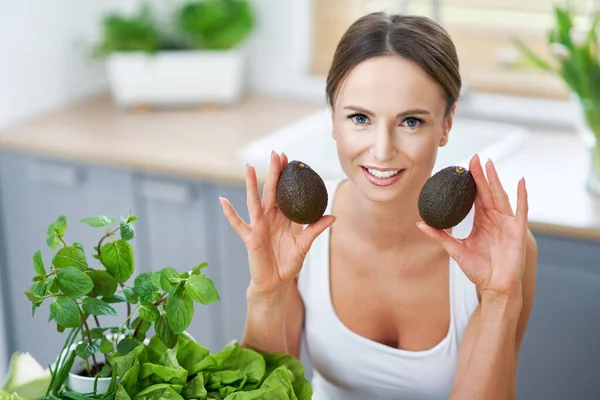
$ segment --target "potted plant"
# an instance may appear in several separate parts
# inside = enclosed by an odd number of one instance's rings
[[[242,47],[255,27],[255,14],[248,0],[195,0],[185,2],[175,8],[172,16],[162,25],[146,2],[134,16],[112,13],[103,18],[103,37],[96,49],[99,54],[107,57],[108,80],[113,99],[119,106],[153,105],[162,106],[195,105],[203,103],[227,104],[239,100],[243,92],[245,55]]]
[[[547,40],[553,60],[546,60],[536,54],[519,39],[515,39],[516,44],[526,58],[538,68],[555,74],[561,78],[570,90],[575,112],[575,124],[589,151],[590,167],[586,187],[592,193],[600,195],[600,48],[599,44],[600,9],[596,4],[596,8],[585,14],[586,18],[577,15],[576,10],[568,5],[564,6],[554,5],[554,25],[547,35]]]
[[[57,360],[44,371],[29,354],[13,353],[9,375],[0,399],[73,399],[139,400],[158,399],[219,399],[233,400],[270,398],[303,400],[312,398],[312,389],[305,377],[302,364],[292,356],[275,353],[262,353],[241,347],[234,339],[221,351],[212,353],[186,331],[193,318],[195,304],[208,305],[221,300],[213,282],[203,272],[209,263],[203,262],[183,272],[170,267],[154,272],[135,273],[134,251],[129,242],[135,237],[134,224],[138,217],[130,214],[113,227],[113,219],[103,214],[78,221],[102,232],[90,255],[96,262],[88,259],[84,246],[76,241],[67,242],[67,217],[61,216],[49,226],[46,235],[46,246],[56,251],[50,262],[45,262],[38,250],[33,256],[34,277],[32,286],[24,293],[32,304],[32,311],[49,302],[50,320],[66,337],[63,347],[57,350]],[[105,317],[120,317],[113,305],[123,303],[127,311],[118,325],[104,326],[99,319]]]

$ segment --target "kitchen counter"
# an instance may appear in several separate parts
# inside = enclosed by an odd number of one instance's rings
[[[322,108],[324,104],[248,95],[240,104],[222,108],[157,111],[124,111],[115,108],[108,97],[103,95],[13,127],[0,132],[0,148],[58,158],[134,169],[185,178],[244,185],[244,166],[237,161],[237,152],[251,141]],[[547,128],[531,128],[531,135],[519,150],[496,163],[501,179],[508,191],[512,204],[516,204],[516,182],[525,175],[529,192],[530,226],[534,231],[600,241],[600,200],[586,192],[587,154],[582,142],[570,131],[551,130]]]

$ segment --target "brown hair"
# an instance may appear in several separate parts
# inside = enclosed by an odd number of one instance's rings
[[[328,75],[326,85],[327,100],[332,109],[335,98],[342,82],[351,70],[362,61],[375,57],[385,55],[397,55],[415,62],[434,79],[440,84],[444,91],[447,104],[446,114],[448,115],[459,96],[461,87],[461,81],[458,58],[454,44],[446,30],[433,20],[426,17],[420,16],[390,14],[383,12],[374,12],[361,17],[350,26],[341,39],[336,49]]]

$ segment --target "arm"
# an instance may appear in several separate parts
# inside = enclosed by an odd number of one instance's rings
[[[451,399],[516,399],[516,374],[518,354],[526,329],[533,303],[536,279],[537,245],[532,234],[528,231],[526,258],[521,297],[512,299],[482,296],[480,305],[471,318],[462,341],[456,375],[452,392]]]

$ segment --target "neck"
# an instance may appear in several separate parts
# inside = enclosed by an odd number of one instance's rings
[[[418,196],[419,192],[409,193],[400,200],[392,203],[374,203],[360,194],[352,182],[347,181],[342,189],[346,193],[342,193],[344,216],[352,230],[366,242],[373,243],[376,247],[388,250],[393,249],[400,249],[412,246],[418,243],[423,243],[429,240],[416,226],[416,222],[421,220],[418,210]]]

